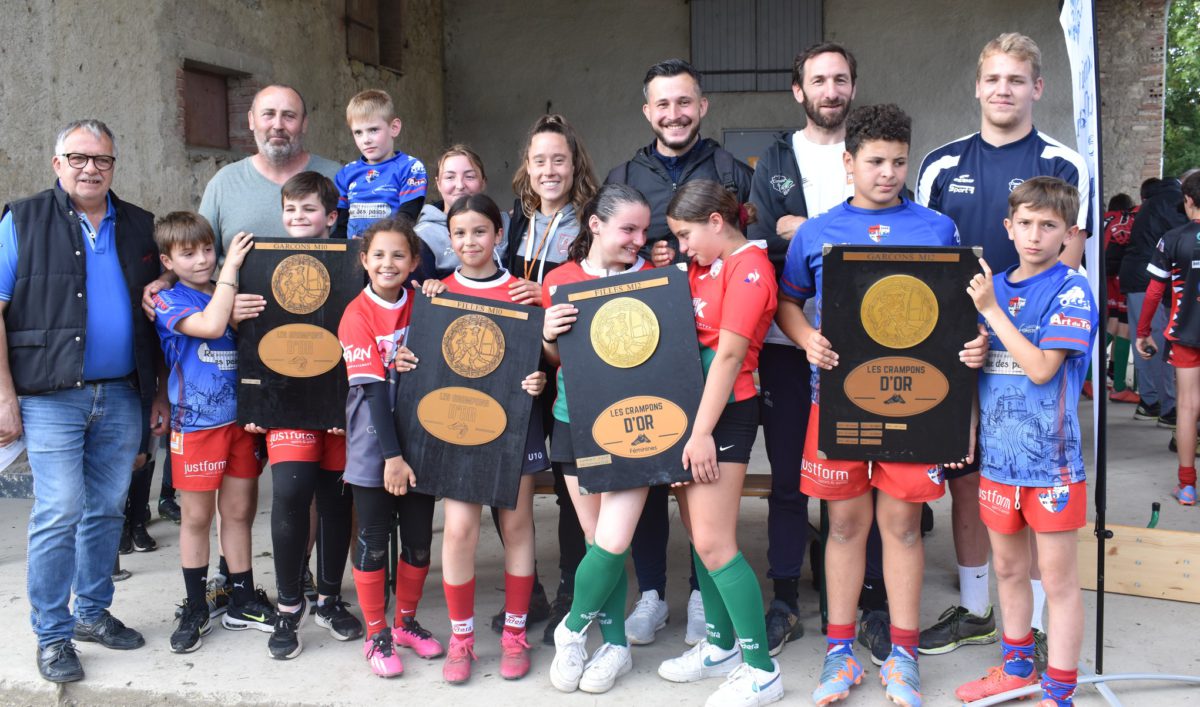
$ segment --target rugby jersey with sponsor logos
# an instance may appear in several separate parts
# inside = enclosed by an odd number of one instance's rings
[[[983,246],[985,258],[994,272],[1003,272],[1018,262],[1016,250],[1012,247],[1003,223],[1007,215],[1009,193],[1025,180],[1038,176],[1059,177],[1079,190],[1081,199],[1077,222],[1080,228],[1092,232],[1090,222],[1090,180],[1084,160],[1077,152],[1034,129],[1024,138],[1002,146],[989,145],[978,132],[933,149],[922,161],[915,198],[917,202],[952,218],[957,226],[964,246]]]
[[[427,177],[426,168],[420,160],[401,152],[397,152],[393,157],[375,164],[368,164],[361,158],[345,166],[337,173],[335,181],[339,194],[338,209],[348,209],[347,235],[352,238],[357,237],[374,222],[394,215],[402,204],[417,198],[424,198],[427,187]]]
[[[1077,405],[1089,364],[1089,356],[1096,333],[1099,312],[1085,276],[1057,261],[1049,270],[1017,283],[1010,280],[1016,266],[992,278],[996,299],[1014,325],[1030,341],[1043,350],[1067,350],[1067,357],[1050,381],[1039,385],[1030,380],[989,325],[990,350],[979,381],[981,473],[990,480],[1011,485],[1041,487],[1065,485],[1085,480]]]
[[[234,421],[237,415],[237,349],[234,331],[227,325],[222,336],[215,339],[203,339],[186,335],[179,331],[179,325],[184,319],[202,312],[213,297],[181,282],[156,294],[153,299],[156,311],[155,326],[159,336],[169,374],[168,383],[168,398],[171,405],[171,429],[175,432],[190,432],[223,426]]]
[[[801,302],[816,299],[813,327],[821,328],[821,305],[823,278],[823,246],[828,245],[935,246],[959,246],[959,235],[954,223],[947,217],[903,198],[899,205],[879,210],[861,209],[848,200],[825,213],[804,223],[790,243],[779,285],[781,294]],[[819,373],[817,367],[810,364],[813,404],[819,403]]]
[[[692,297],[695,323],[705,378],[716,355],[722,329],[749,339],[749,347],[735,379],[729,402],[738,402],[755,397],[757,393],[752,376],[757,367],[759,354],[777,307],[777,285],[774,278],[774,268],[767,255],[767,241],[747,241],[725,259],[719,258],[706,266],[700,266],[694,259],[689,263],[688,276]]]
[[[1165,333],[1166,339],[1190,346],[1200,346],[1200,304],[1196,301],[1200,293],[1200,258],[1196,246],[1200,239],[1200,223],[1190,222],[1169,231],[1159,239],[1146,270],[1153,279],[1168,283],[1171,291],[1170,315],[1168,327]]]

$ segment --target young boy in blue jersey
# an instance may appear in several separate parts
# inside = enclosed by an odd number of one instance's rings
[[[170,439],[174,487],[181,492],[180,555],[187,597],[169,644],[174,653],[194,652],[211,628],[205,588],[213,514],[220,509],[220,543],[230,571],[231,598],[221,624],[232,631],[253,628],[266,632],[274,630],[275,612],[262,591],[255,589],[251,564],[251,527],[256,512],[258,477],[263,469],[253,437],[236,423],[237,347],[230,321],[237,289],[237,272],[253,244],[251,235],[239,232],[232,240],[216,283],[211,280],[217,263],[214,234],[206,219],[192,212],[172,212],[155,223],[155,238],[164,268],[177,276],[177,284],[154,295],[155,321],[169,372],[168,395],[171,406]]]
[[[979,260],[984,272],[974,277],[967,289],[988,329],[991,347],[980,379],[979,398],[981,445],[980,515],[989,532],[1003,622],[1002,665],[990,669],[986,676],[958,687],[956,696],[966,702],[1038,682],[1033,653],[1030,534],[1032,530],[1049,607],[1049,665],[1041,679],[1043,707],[1072,705],[1083,629],[1082,600],[1077,571],[1077,530],[1086,523],[1086,489],[1077,406],[1095,338],[1099,312],[1085,277],[1058,260],[1064,245],[1081,233],[1075,219],[1079,208],[1079,191],[1059,178],[1039,177],[1026,181],[1011,192],[1005,226],[1017,250],[1019,263],[994,277],[985,260]]]
[[[416,222],[424,202],[427,185],[426,169],[421,161],[395,149],[394,144],[401,131],[401,120],[395,116],[393,101],[386,91],[372,89],[360,92],[351,99],[346,110],[346,119],[362,158],[345,166],[337,173],[335,181],[339,195],[338,209],[348,211],[347,236],[354,239],[373,223],[381,219],[404,214]]]
[[[910,707],[922,705],[917,657],[920,593],[924,564],[920,527],[922,504],[943,495],[942,470],[935,459],[925,463],[874,462],[821,459],[816,449],[819,409],[818,369],[833,369],[839,357],[821,332],[822,252],[824,244],[950,246],[959,244],[958,230],[949,218],[904,198],[912,121],[897,106],[889,104],[859,107],[847,117],[844,162],[855,183],[853,197],[803,224],[789,246],[780,285],[780,303],[776,321],[787,335],[805,349],[812,368],[812,402],[801,470],[801,492],[828,501],[831,530],[824,553],[828,603],[828,648],[814,700],[820,706],[848,697],[850,687],[861,682],[865,670],[853,653],[857,601],[864,577],[867,538],[873,516],[877,518],[883,545],[884,573],[891,616],[891,652],[880,670],[889,700]],[[981,367],[986,339],[981,335],[964,346],[959,358],[970,367]],[[809,323],[803,312],[804,301],[816,297],[816,322]],[[965,450],[946,450],[946,458],[959,458]]]

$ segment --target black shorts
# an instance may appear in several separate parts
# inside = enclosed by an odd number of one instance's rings
[[[552,462],[572,465],[570,475],[576,475],[574,467],[575,459],[569,424],[555,418],[551,435],[550,458]]]
[[[713,435],[716,446],[718,462],[745,464],[749,462],[752,448],[755,442],[759,425],[759,400],[755,397],[726,405],[713,431]]]
[[[532,404],[521,472],[522,476],[534,474],[549,468],[550,464],[546,449],[541,398],[537,396]]]

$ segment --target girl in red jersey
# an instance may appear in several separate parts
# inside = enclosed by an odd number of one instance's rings
[[[533,474],[549,467],[538,394],[545,388],[546,374],[538,370],[522,380],[522,388],[535,398],[531,411],[517,502],[514,510],[498,509],[505,560],[505,618],[501,641],[500,677],[518,680],[531,669],[525,628],[534,581]],[[462,684],[470,678],[474,641],[475,558],[479,538],[481,505],[447,498],[443,502],[445,520],[442,550],[443,581],[452,633],[443,670],[445,681]],[[510,284],[516,279],[495,263],[494,252],[503,235],[501,212],[487,195],[477,194],[457,198],[448,211],[450,243],[462,265],[442,281],[449,292],[511,302]]]
[[[404,670],[394,645],[406,645],[427,659],[442,654],[441,645],[415,621],[415,612],[429,566],[434,498],[416,491],[417,477],[402,455],[393,417],[398,373],[414,369],[415,359],[405,346],[411,310],[411,294],[403,287],[417,262],[419,242],[408,219],[383,219],[363,232],[361,260],[371,282],[347,307],[337,330],[351,386],[347,401],[347,454],[344,480],[351,485],[358,519],[358,535],[352,554],[353,575],[366,626],[365,657],[375,675],[392,678]],[[390,627],[384,614],[389,531],[398,515],[401,547],[396,579],[396,623]]]
[[[567,399],[560,367],[553,413],[555,421],[551,447],[551,460],[562,465],[570,495],[590,546],[575,574],[575,590],[570,611],[554,631],[556,654],[550,669],[551,683],[565,693],[578,689],[594,693],[604,692],[633,667],[625,631],[624,615],[628,582],[625,567],[632,537],[647,496],[647,487],[583,496],[578,483],[571,445]],[[542,301],[547,306],[556,286],[651,268],[638,254],[645,243],[650,221],[650,205],[638,191],[621,183],[604,185],[584,212],[584,231],[571,247],[569,260],[546,277]],[[569,330],[576,319],[577,308],[564,302],[547,308],[543,334],[543,353],[554,366],[560,362],[557,337]],[[586,629],[594,618],[599,623],[604,642],[589,660],[586,650]]]
[[[680,244],[680,250],[691,257],[688,273],[706,382],[691,434],[682,453],[683,466],[691,469],[694,480],[677,491],[681,515],[689,531],[709,636],[678,658],[665,661],[659,668],[660,677],[680,683],[728,674],[727,679],[707,701],[707,705],[761,705],[782,699],[783,691],[778,663],[769,656],[759,581],[737,547],[736,530],[742,486],[758,424],[758,406],[752,374],[777,305],[777,286],[764,241],[748,241],[741,231],[754,217],[752,205],[739,205],[736,198],[713,180],[693,180],[680,187],[667,208],[667,222]]]

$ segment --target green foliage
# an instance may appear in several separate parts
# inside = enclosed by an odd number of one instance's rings
[[[1170,5],[1167,28],[1164,146],[1164,174],[1177,176],[1188,169],[1200,166],[1200,0],[1173,0]]]

